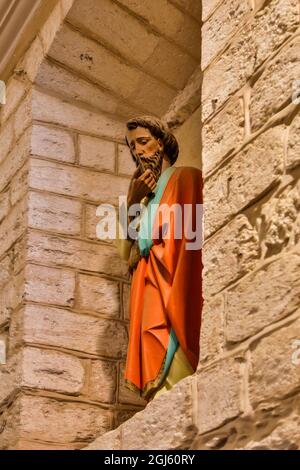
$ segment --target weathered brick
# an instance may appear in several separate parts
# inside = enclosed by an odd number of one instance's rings
[[[37,35],[24,55],[18,63],[15,69],[17,73],[22,75],[26,74],[26,75],[32,83],[34,82],[36,75],[41,64],[44,58],[44,52],[42,43],[39,35]]]
[[[61,269],[51,268],[44,266],[39,266],[31,264],[27,264],[25,271],[26,280],[25,287],[25,300],[29,301],[40,302],[65,306],[72,306],[74,302],[75,280],[75,274],[74,272]]]
[[[71,134],[61,129],[48,127],[39,125],[34,125],[32,128],[32,153],[35,155],[49,158],[65,162],[73,163],[75,160],[74,140]]]
[[[207,298],[221,290],[230,283],[251,270],[257,262],[259,257],[259,239],[256,230],[252,227],[247,218],[243,215],[239,215],[207,241],[203,250],[204,256],[204,295]]]
[[[184,47],[192,53],[200,58],[201,30],[200,25],[188,16],[181,12],[169,2],[165,0],[161,0],[159,8],[153,8],[153,4],[150,0],[146,0],[141,3],[134,0],[120,0],[120,3],[132,10],[146,21],[155,27],[161,33]],[[199,43],[199,49],[195,52],[195,45]],[[186,9],[188,7],[185,1]]]
[[[100,434],[110,430],[110,420],[109,411],[104,410],[96,406],[77,402],[57,401],[53,399],[41,397],[24,395],[19,398],[21,407],[20,422],[20,434],[22,438],[33,440],[36,439],[48,442],[63,443],[74,442],[78,441],[83,442],[87,442],[95,438]]]
[[[94,276],[80,274],[78,278],[78,285],[77,292],[78,298],[77,303],[77,307],[83,310],[95,311],[95,312],[104,314],[115,319],[120,316],[120,297],[119,286],[117,282]]]
[[[210,15],[220,2],[220,0],[202,0],[202,21],[206,21],[207,17]]]
[[[66,394],[79,395],[84,383],[84,376],[85,378],[84,368],[81,362],[78,358],[60,352],[35,348],[26,347],[22,352],[22,361],[20,365],[22,372],[22,387],[26,387],[43,390],[47,390]]]
[[[252,96],[250,109],[251,117],[251,127],[253,132],[260,128],[263,124],[282,108],[283,104],[289,104],[292,100],[294,82],[298,79],[300,71],[299,59],[300,53],[300,38],[298,37],[292,42],[287,44],[274,59],[266,64],[265,69],[262,75],[254,85],[252,91]]]
[[[58,232],[71,235],[80,235],[81,229],[81,203],[78,201],[54,195],[30,191],[28,197],[28,226],[34,228]]]
[[[242,279],[239,284],[231,289],[227,292],[226,317],[226,326],[225,331],[227,341],[238,342],[258,332],[266,326],[283,318],[295,310],[299,304],[300,287],[299,280],[300,258],[299,250],[295,252],[288,254],[283,258],[272,261],[265,265],[258,271]]]
[[[6,89],[6,105],[0,108],[0,121],[2,127],[4,122],[10,117],[24,96],[26,92],[26,86],[23,82],[18,80],[13,77],[11,77],[7,84]]]
[[[257,13],[252,22],[247,23],[232,45],[227,49],[215,63],[204,72],[203,81],[202,97],[203,107],[203,118],[205,119],[218,108],[234,93],[243,86],[253,73],[299,26],[299,6],[297,0],[273,0],[261,11]]]
[[[70,129],[86,132],[88,132],[100,137],[110,137],[116,139],[123,140],[125,132],[124,124],[106,117],[102,114],[89,111],[72,104],[64,102],[60,99],[43,93],[35,89],[34,88],[32,96],[32,114],[34,119],[50,123],[62,125]]]
[[[250,3],[246,0],[225,0],[208,20],[204,24],[202,30],[202,67],[204,70],[212,60],[231,38],[234,33],[246,19],[249,12],[251,12]]]
[[[71,312],[67,310],[49,307],[45,307],[36,305],[27,305],[24,312],[23,325],[23,337],[25,342],[36,343],[79,351],[89,354],[118,358],[122,357],[126,354],[127,338],[125,328],[120,322],[96,318],[91,316]]]
[[[240,371],[240,363],[238,359],[230,358],[220,362],[216,365],[209,369],[198,372],[195,378],[198,386],[198,409],[197,426],[199,434],[205,433],[219,427],[226,422],[236,418],[241,414],[240,399],[241,382]]]
[[[55,36],[59,29],[63,20],[63,14],[60,2],[58,2],[54,7],[39,32],[39,35],[43,46],[44,54],[46,54],[55,38]]]
[[[9,255],[6,255],[0,262],[0,288],[8,281],[11,275],[12,265],[11,260]]]
[[[206,220],[206,237],[212,233],[231,218],[235,214],[259,196],[278,181],[283,168],[283,127],[280,126],[270,129],[249,144],[239,153],[223,168],[207,180],[205,189],[206,205],[205,204]]]
[[[300,321],[298,317],[296,321],[263,338],[258,342],[251,355],[251,363],[249,381],[250,379],[250,400],[254,405],[265,400],[281,400],[288,395],[300,390],[300,364],[294,363],[293,358],[293,354],[297,352],[293,347],[293,343],[300,340]]]
[[[157,450],[164,449],[184,449],[189,448],[197,432],[192,414],[192,400],[191,377],[187,377],[169,391],[162,394],[147,405],[146,409],[136,414],[122,425],[122,449],[130,450],[149,449]],[[169,419],[172,415],[172,420]]]
[[[0,194],[0,223],[2,222],[4,218],[8,215],[10,209],[9,198],[9,192],[8,190]]]
[[[5,288],[1,290],[0,295],[0,325],[2,325],[10,320],[11,315],[18,306],[22,303],[24,292],[24,273],[22,272],[17,275],[12,277],[10,281],[6,284]]]
[[[22,199],[28,191],[29,185],[28,187],[29,164],[29,160],[24,162],[24,164],[15,174],[12,179],[10,185],[10,201],[13,206]]]
[[[118,57],[113,54],[98,42],[96,42],[72,29],[66,24],[64,24],[51,47],[49,53],[50,57],[61,63],[66,65],[80,74],[84,76],[106,88],[111,89],[113,83],[120,96],[125,99],[129,99],[134,106],[149,109],[149,112],[154,112],[160,115],[164,114],[171,100],[176,94],[176,90],[158,79],[154,78],[148,74],[141,67],[133,67],[125,61],[120,61]],[[87,131],[82,127],[88,123],[90,131],[92,123],[87,119],[84,123],[82,117],[80,118],[82,130]],[[158,86],[161,92],[158,97],[157,93]],[[80,116],[84,115],[82,109]],[[182,62],[179,55],[180,64]],[[125,134],[123,129],[122,136]],[[83,51],[89,51],[84,54]],[[165,63],[161,64],[165,67]],[[92,114],[90,113],[90,121]]]
[[[24,162],[28,159],[30,152],[30,129],[28,129],[23,135],[8,156],[2,163],[0,166],[0,192],[4,189],[8,183],[18,170],[23,166]]]
[[[135,405],[146,406],[146,401],[142,398],[136,393],[130,390],[126,387],[125,386],[124,376],[125,372],[125,364],[121,362],[120,366],[119,381],[119,394],[118,401],[121,403],[130,404]]]
[[[182,8],[186,10],[189,14],[195,17],[200,23],[201,19],[202,8],[201,2],[199,2],[192,0],[173,0],[173,5],[174,3],[178,5]]]
[[[107,433],[102,436],[99,437],[86,447],[85,446],[83,450],[108,450],[106,449],[115,450],[121,450],[121,445],[120,428],[115,430]]]
[[[224,300],[222,295],[214,297],[211,301],[205,301],[203,307],[200,334],[200,360],[198,368],[207,363],[221,356],[224,350]]]
[[[12,149],[14,140],[14,128],[13,121],[14,120],[10,119],[5,126],[5,127],[1,128],[0,137],[0,165],[2,162],[6,157],[11,149]]]
[[[111,275],[121,277],[126,277],[128,267],[126,263],[121,263],[115,247],[103,244],[101,245],[82,241],[74,239],[69,239],[51,235],[30,231],[28,235],[28,260],[36,263],[48,265],[63,266],[95,272],[99,274]]]
[[[80,135],[78,140],[79,152],[79,161],[80,165],[90,167],[96,170],[106,170],[114,173],[115,165],[115,155],[116,151],[114,142],[104,140],[93,137],[86,136]]]
[[[98,401],[103,403],[107,403],[114,404],[116,399],[117,375],[117,368],[115,362],[102,361],[98,360],[96,361],[92,360],[91,363],[90,375],[88,393],[89,397],[93,400]],[[110,339],[113,341],[113,338]]]
[[[85,168],[73,167],[53,162],[33,158],[30,162],[30,168],[29,183],[31,188],[36,189],[49,191],[74,197],[82,198],[99,203],[106,203],[118,205],[118,196],[126,196],[128,190],[129,182],[128,178],[122,178],[118,176],[104,174]]]
[[[287,186],[277,195],[272,197],[262,205],[257,223],[259,226],[259,235],[261,240],[262,252],[263,257],[267,257],[278,253],[285,248],[297,244],[300,240],[300,226],[298,220],[298,216],[300,208],[300,180]]]
[[[133,161],[130,151],[128,147],[124,145],[118,145],[118,173],[121,174],[132,176],[133,172],[135,171],[136,167]]]
[[[224,157],[228,155],[241,144],[244,136],[244,118],[241,103],[238,99],[230,102],[228,106],[214,117],[209,122],[204,124],[202,137],[203,143],[203,171],[205,175],[220,163]]]
[[[25,198],[18,203],[14,206],[6,217],[2,222],[0,226],[0,256],[6,252],[12,245],[25,231],[27,227],[27,202]]]
[[[300,132],[300,114],[298,114],[292,122],[289,131],[289,136],[287,152],[287,167],[290,168],[296,167],[300,162],[300,136],[299,138]]]
[[[15,113],[14,118],[14,130],[15,138],[17,141],[24,132],[30,125],[32,121],[32,95],[31,90],[22,101]]]

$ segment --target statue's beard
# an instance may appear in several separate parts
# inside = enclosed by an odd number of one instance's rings
[[[163,153],[159,151],[158,150],[155,154],[149,157],[140,156],[138,157],[139,163],[141,167],[142,172],[146,171],[149,168],[152,172],[156,181],[157,182],[161,174],[163,158]]]

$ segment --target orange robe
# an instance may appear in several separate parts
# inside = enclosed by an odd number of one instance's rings
[[[202,290],[202,249],[192,250],[187,250],[184,230],[181,239],[176,239],[174,235],[174,218],[170,218],[169,231],[169,238],[162,236],[162,219],[156,214],[152,228],[153,244],[147,256],[141,257],[132,277],[129,312],[130,318],[130,327],[125,376],[125,382],[128,388],[134,390],[147,400],[160,385],[168,348],[170,332],[172,328],[185,355],[195,372],[199,358],[199,344],[202,308],[203,303]],[[193,229],[195,229],[196,211],[196,204],[203,204],[202,193],[202,172],[194,167],[178,167],[171,175],[166,185],[159,204],[180,204],[183,213],[183,204],[192,204],[192,211]]]

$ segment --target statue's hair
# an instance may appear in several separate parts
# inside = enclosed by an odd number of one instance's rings
[[[132,130],[138,127],[142,127],[149,130],[153,137],[160,138],[163,144],[164,148],[164,152],[167,156],[171,165],[172,165],[176,162],[179,152],[179,146],[176,138],[170,131],[168,127],[164,125],[162,121],[157,118],[153,116],[143,115],[130,119],[126,124],[128,130]],[[130,150],[133,160],[136,161],[133,153],[128,142],[127,137],[125,137],[126,142]]]

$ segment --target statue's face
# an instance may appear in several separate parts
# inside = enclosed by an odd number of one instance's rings
[[[161,173],[161,171],[164,153],[163,150],[163,145],[160,139],[156,139],[147,128],[139,127],[135,129],[127,131],[127,139],[130,146],[131,150],[135,157],[137,166],[141,165],[141,170],[144,171],[149,167],[153,173],[156,180],[157,181]]]

